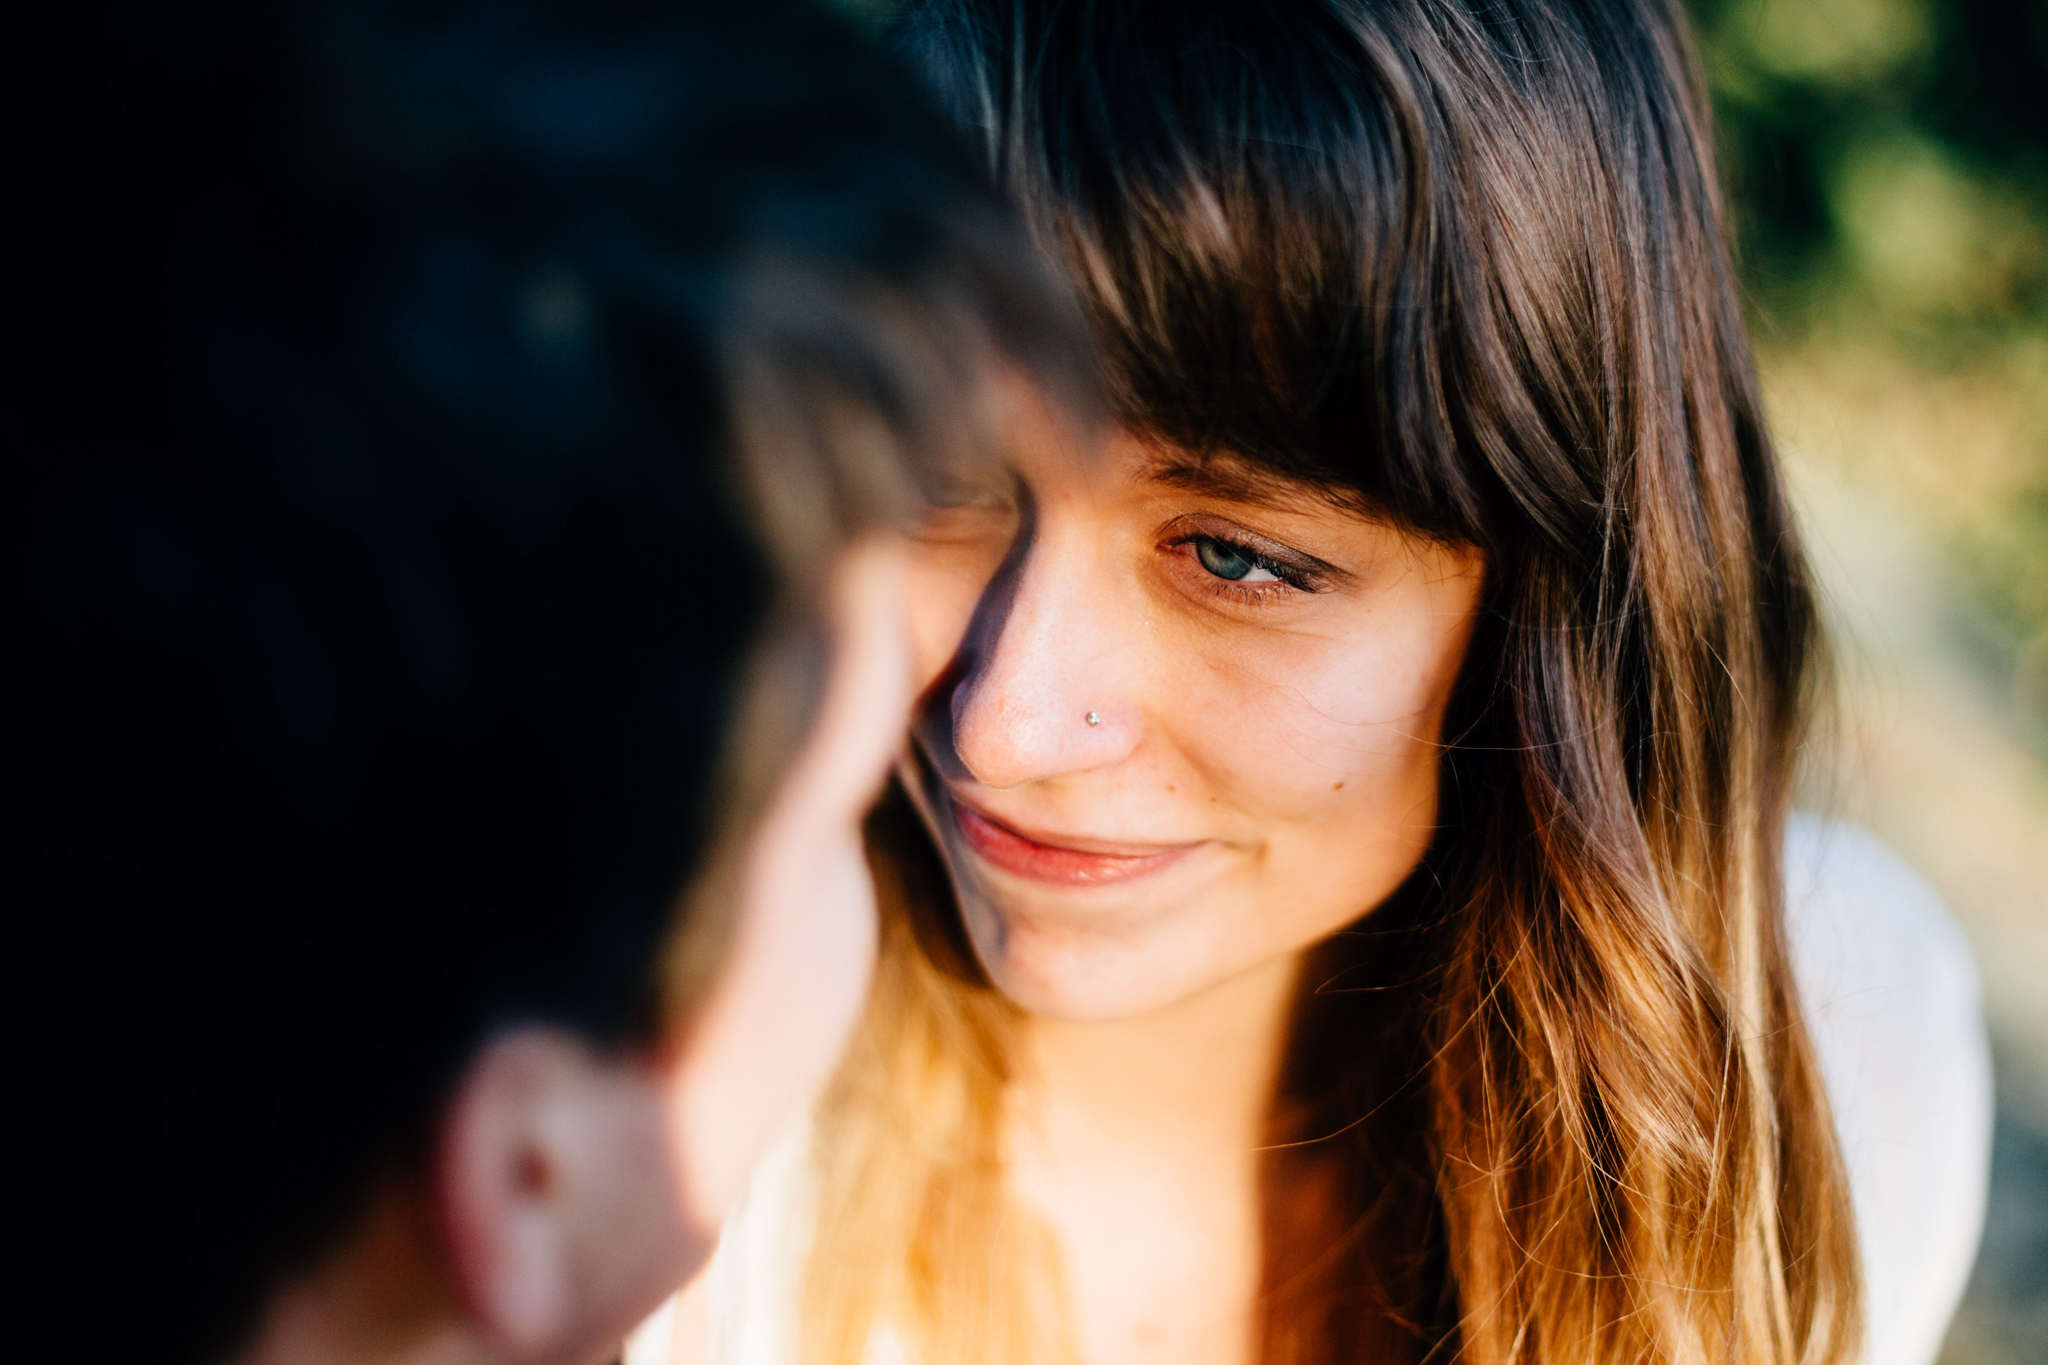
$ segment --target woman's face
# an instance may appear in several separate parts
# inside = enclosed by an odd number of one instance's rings
[[[1315,942],[1380,902],[1414,869],[1433,835],[1443,713],[1469,637],[1484,570],[1478,551],[1421,539],[1228,459],[1204,462],[1124,436],[1084,451],[1026,422],[1015,489],[932,513],[913,553],[909,590],[920,707],[903,773],[945,851],[974,947],[996,985],[1028,1011],[1078,1021],[1124,1018],[1172,1003]]]

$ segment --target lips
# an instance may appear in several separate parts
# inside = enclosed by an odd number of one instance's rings
[[[967,845],[986,862],[1004,871],[1040,882],[1070,886],[1097,886],[1130,880],[1165,869],[1198,847],[1192,843],[1138,853],[1110,853],[1081,849],[1031,838],[956,800],[948,801],[956,828]]]

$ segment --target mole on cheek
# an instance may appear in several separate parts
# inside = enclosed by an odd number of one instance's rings
[[[1333,791],[1342,789],[1344,785],[1343,781],[1339,781],[1334,784],[1332,789]]]

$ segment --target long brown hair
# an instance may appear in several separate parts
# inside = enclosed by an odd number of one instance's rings
[[[1415,1357],[1475,1362],[1838,1362],[1856,1347],[1861,1307],[1846,1185],[1783,943],[1780,844],[1816,643],[1812,597],[1764,426],[1724,238],[1705,110],[1683,17],[1669,0],[935,0],[899,30],[1072,274],[1093,322],[1122,422],[1184,449],[1229,452],[1486,555],[1488,596],[1446,728],[1441,836],[1408,886],[1311,955],[1274,1115],[1265,1181],[1265,1361],[1334,1362],[1395,1339]],[[881,842],[894,916],[872,1019],[822,1116],[820,1213],[804,1303],[811,1365],[852,1365],[885,1318],[920,1360],[985,1364],[1065,1356],[1052,1248],[1006,1208],[998,1134],[1009,1009],[978,975],[914,824],[897,813]]]

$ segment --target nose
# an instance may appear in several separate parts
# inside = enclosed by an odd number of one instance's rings
[[[1056,536],[1040,523],[1025,554],[991,584],[959,660],[958,679],[949,697],[950,756],[976,783],[1004,790],[1114,765],[1135,751],[1142,733],[1142,717],[1125,675],[1145,626],[1141,614],[1123,610],[1121,586],[1098,550],[1079,535]]]

